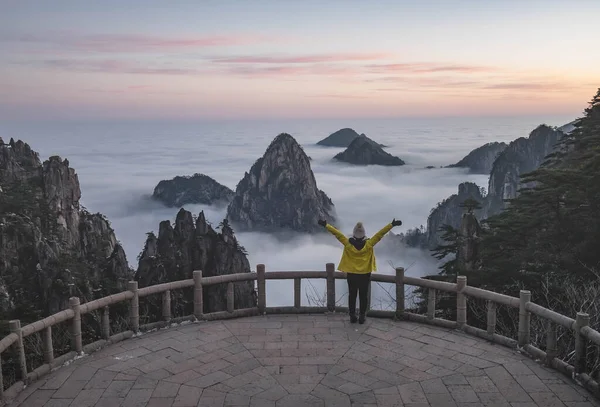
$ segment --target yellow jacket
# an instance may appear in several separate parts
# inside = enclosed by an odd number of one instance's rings
[[[370,238],[366,239],[366,243],[362,249],[358,250],[350,243],[349,238],[334,227],[328,224],[326,226],[327,230],[333,234],[340,242],[344,247],[342,257],[338,266],[338,270],[349,273],[366,274],[377,270],[376,261],[373,248],[383,237],[387,233],[393,228],[391,222]]]

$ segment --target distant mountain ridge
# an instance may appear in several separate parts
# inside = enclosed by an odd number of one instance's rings
[[[364,134],[359,134],[354,130],[350,128],[343,128],[333,133],[321,141],[317,142],[317,145],[331,147],[342,147],[347,148],[357,138],[362,136],[369,142],[379,147],[383,148],[388,147],[374,141],[368,137]]]
[[[400,166],[406,164],[403,160],[388,153],[379,146],[373,143],[365,136],[361,135],[353,140],[346,150],[338,154],[334,158],[335,160],[357,165],[371,165],[394,166]]]

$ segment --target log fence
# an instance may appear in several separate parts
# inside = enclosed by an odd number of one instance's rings
[[[4,352],[14,352],[18,367],[18,381],[5,389],[0,362],[0,396],[2,400],[12,399],[25,386],[68,361],[106,346],[132,337],[142,331],[165,327],[171,324],[186,321],[213,320],[271,314],[294,313],[318,313],[347,312],[347,307],[336,306],[335,279],[346,279],[345,273],[336,272],[332,263],[328,263],[324,271],[266,271],[265,265],[259,264],[255,272],[208,277],[203,277],[202,271],[194,271],[191,279],[177,281],[141,288],[136,281],[129,282],[127,291],[105,297],[82,304],[77,296],[70,298],[68,309],[22,327],[19,320],[9,321],[10,334],[0,340],[0,355]],[[589,314],[578,313],[575,319],[560,314],[532,302],[530,292],[522,289],[518,298],[468,286],[466,276],[458,276],[456,283],[445,282],[406,276],[403,268],[397,268],[395,275],[373,274],[371,281],[394,284],[396,288],[395,309],[390,311],[369,309],[368,316],[412,321],[461,330],[469,334],[506,346],[518,349],[548,366],[575,378],[595,395],[600,396],[599,384],[585,371],[587,342],[600,346],[600,333],[589,326]],[[269,307],[266,300],[266,280],[293,280],[293,306]],[[497,304],[519,309],[518,334],[516,339],[505,337],[496,332]],[[301,306],[302,279],[324,279],[326,283],[326,300],[324,306]],[[204,314],[203,287],[227,283],[226,310]],[[171,291],[194,287],[193,315],[174,318],[171,313]],[[25,348],[23,338],[42,331],[44,364],[29,372],[27,368]],[[234,283],[256,280],[257,307],[235,310],[234,295]],[[162,295],[162,320],[140,326],[139,300],[152,295]],[[101,339],[86,345],[82,344],[81,316],[101,309]],[[405,286],[414,286],[428,289],[426,315],[421,315],[405,310]],[[575,335],[574,365],[557,358],[557,325],[566,328]],[[123,302],[129,303],[129,330],[110,334],[109,307]],[[436,317],[436,292],[456,293],[456,322]],[[55,355],[52,340],[52,326],[65,322],[70,324],[71,351],[61,355]],[[487,321],[485,330],[469,325],[467,301],[469,297],[486,301]],[[546,321],[546,350],[539,349],[530,343],[530,322],[532,314]]]

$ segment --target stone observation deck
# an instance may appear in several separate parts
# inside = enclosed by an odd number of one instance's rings
[[[344,309],[335,304],[335,279],[345,278],[328,264],[325,272],[266,272],[262,264],[252,273],[203,278],[200,271],[194,272],[194,278],[140,289],[132,281],[128,291],[83,304],[76,298],[71,298],[71,308],[40,321],[21,327],[19,321],[11,321],[12,333],[0,341],[0,352],[12,352],[19,364],[20,380],[9,387],[2,385],[3,400],[10,406],[36,407],[137,406],[292,406],[508,406],[519,407],[542,406],[599,406],[598,385],[585,371],[589,357],[588,348],[599,344],[600,334],[589,327],[587,314],[579,314],[575,320],[546,309],[532,302],[528,291],[521,291],[519,299],[467,286],[465,277],[459,277],[456,284],[404,276],[404,270],[399,268],[395,276],[375,275],[373,281],[396,284],[396,309],[392,311],[370,310],[366,325],[350,324]],[[294,279],[294,307],[266,307],[266,279]],[[300,303],[302,278],[325,278],[327,290],[326,307],[302,307]],[[519,309],[519,338],[514,340],[496,333],[496,304]],[[203,314],[203,286],[227,283],[227,311]],[[171,290],[194,287],[194,316],[176,318],[171,317]],[[234,309],[234,282],[257,280],[258,302],[256,308]],[[161,293],[163,321],[139,326],[139,301],[144,297]],[[81,334],[81,315],[101,310],[102,340],[83,346]],[[427,288],[427,315],[412,314],[404,309],[405,284]],[[574,366],[556,357],[556,326],[571,329],[575,335]],[[29,373],[23,337],[42,334],[45,363]],[[73,351],[55,358],[52,346],[52,325],[69,323]],[[129,302],[129,330],[111,335],[108,307],[123,301]],[[487,300],[487,331],[467,324],[467,298]],[[456,293],[456,322],[436,317],[436,295],[438,291]],[[529,322],[532,314],[547,321],[545,351],[530,343]]]
[[[12,405],[27,407],[39,406],[116,407],[150,406],[154,407],[197,406],[320,406],[324,407],[361,406],[600,406],[590,394],[566,377],[537,363],[513,350],[449,329],[428,326],[418,323],[368,318],[366,325],[350,324],[345,314],[327,315],[288,315],[262,316],[223,321],[199,322],[147,334],[110,346],[61,368],[22,391]]]

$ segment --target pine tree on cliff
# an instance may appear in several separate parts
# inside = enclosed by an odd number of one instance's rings
[[[543,284],[550,289],[550,295],[560,295],[566,281],[582,286],[597,277],[600,266],[600,252],[597,245],[600,240],[600,88],[582,117],[577,121],[575,130],[563,142],[562,152],[537,170],[522,176],[522,180],[535,186],[521,190],[519,197],[511,201],[507,211],[488,220],[489,230],[483,241],[483,260],[488,284],[492,289],[509,290],[518,286],[539,287]]]

